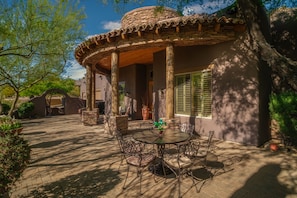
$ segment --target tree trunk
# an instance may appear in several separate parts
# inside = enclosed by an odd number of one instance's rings
[[[15,92],[15,97],[12,104],[9,112],[8,115],[11,116],[13,115],[15,108],[19,98],[19,92]]]
[[[272,90],[275,92],[279,92],[285,90],[290,90],[297,91],[297,62],[287,58],[276,51],[277,50],[270,45],[271,38],[270,29],[270,24],[264,7],[260,0],[239,0],[237,1],[239,9],[246,22],[250,50],[258,57],[260,62],[259,66],[264,67],[268,66],[271,68],[272,74],[268,74],[266,78],[272,78]]]

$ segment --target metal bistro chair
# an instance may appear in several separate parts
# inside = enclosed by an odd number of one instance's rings
[[[130,166],[138,168],[137,169],[137,176],[139,177],[140,191],[141,196],[142,194],[141,187],[142,177],[142,173],[145,167],[147,167],[155,160],[156,156],[155,151],[153,150],[145,150],[145,145],[141,143],[130,140],[124,139],[119,131],[118,132],[117,130],[116,135],[120,149],[122,155],[121,164],[124,158],[127,164],[127,172],[123,188],[124,189],[126,188],[126,184],[130,169]],[[153,175],[155,172],[155,170],[153,170]],[[154,177],[155,181],[157,180]]]
[[[209,152],[213,137],[214,133],[214,131],[209,131],[209,135],[208,136],[207,141],[200,141],[194,140],[189,142],[189,143],[185,148],[184,152],[186,156],[187,156],[193,160],[195,160],[195,164],[197,165],[198,164],[204,167],[208,166],[207,165],[207,156]]]
[[[166,153],[166,150],[164,154],[164,159],[163,159],[165,166],[169,168],[175,175],[177,180],[178,188],[178,194],[180,198],[181,196],[181,182],[182,176],[186,175],[190,175],[192,179],[193,183],[193,187],[195,184],[195,182],[192,171],[193,162],[188,156],[184,155],[183,148],[188,142],[184,144],[177,144],[177,153],[171,154],[173,153]],[[165,176],[165,184],[166,182],[166,174]],[[164,171],[164,166],[163,169]],[[198,192],[197,188],[196,189]]]

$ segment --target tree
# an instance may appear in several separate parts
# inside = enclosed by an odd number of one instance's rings
[[[8,86],[12,88],[14,92],[14,100],[8,115],[12,115],[14,109],[19,98],[20,93],[36,84],[51,75],[56,76],[60,75],[63,71],[66,61],[73,52],[73,48],[77,43],[77,41],[83,39],[84,33],[82,30],[81,20],[85,17],[83,10],[79,10],[76,4],[71,1],[31,0],[14,0],[12,1],[0,0],[0,56],[0,86]]]
[[[238,5],[241,12],[246,22],[247,26],[247,32],[246,37],[249,42],[248,46],[250,51],[257,55],[259,62],[259,67],[267,67],[271,68],[272,74],[271,73],[273,85],[272,87],[274,92],[279,92],[283,90],[290,90],[297,91],[297,83],[296,79],[297,71],[297,62],[292,60],[281,54],[273,47],[271,42],[270,25],[267,13],[262,2],[257,0],[237,0]],[[269,1],[271,6],[278,5],[280,1]],[[292,6],[295,3],[292,1],[291,0]],[[266,76],[269,77],[269,74]],[[295,5],[297,5],[296,1]]]
[[[60,89],[71,95],[75,96],[79,96],[79,90],[76,89],[75,84],[75,80],[69,78],[65,79],[61,79],[60,77],[50,77],[52,78],[48,78],[42,81],[37,84],[26,90],[21,93],[21,96],[34,96],[41,95],[46,91],[50,89]]]

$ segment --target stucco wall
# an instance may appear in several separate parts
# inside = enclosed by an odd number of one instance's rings
[[[132,99],[133,111],[131,117],[133,119],[142,119],[141,109],[142,107],[142,97],[145,97],[146,85],[147,85],[146,74],[146,66],[144,65],[132,65],[120,69],[119,74],[119,79],[120,83],[121,81],[125,82],[125,92],[129,94],[129,95]]]
[[[212,106],[212,118],[202,118],[186,116],[181,116],[181,122],[190,122],[195,125],[195,131],[202,135],[207,135],[209,130],[214,130],[216,138],[254,145],[259,145],[268,138],[267,131],[268,124],[260,125],[260,120],[268,123],[267,108],[267,93],[259,93],[259,87],[266,88],[269,83],[259,82],[259,78],[260,74],[257,65],[256,57],[251,54],[242,54],[242,52],[237,52],[232,46],[232,42],[209,46],[175,47],[175,74],[184,73],[206,69],[209,65],[213,65],[212,92],[213,99]],[[154,89],[156,118],[165,117],[165,106],[166,98],[159,95],[163,91],[165,97],[165,52],[163,51],[158,53],[154,54]]]
[[[153,96],[154,116],[157,121],[160,118],[165,117],[166,113],[165,108],[166,104],[166,92],[165,94],[166,88],[166,77],[165,79],[166,73],[166,68],[165,63],[166,65],[165,51],[160,51],[162,52],[155,53],[153,57],[154,61],[153,66],[153,79],[154,83],[153,92]]]
[[[176,12],[177,11],[170,8],[166,8],[165,6],[163,10],[156,11],[156,7],[154,6],[146,6],[148,7],[144,7],[132,10],[124,15],[121,21],[121,24],[122,28],[126,28],[130,26],[140,25],[144,24],[146,25],[151,23],[155,23],[159,21],[164,20],[170,18],[177,17],[180,15]]]

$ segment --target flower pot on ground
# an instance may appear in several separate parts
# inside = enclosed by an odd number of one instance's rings
[[[278,144],[274,143],[270,143],[270,150],[275,152],[276,151],[280,150],[279,149],[279,148]]]
[[[143,120],[148,120],[149,119],[150,111],[149,113],[150,110],[148,106],[144,105],[143,104],[142,110],[142,114]]]

